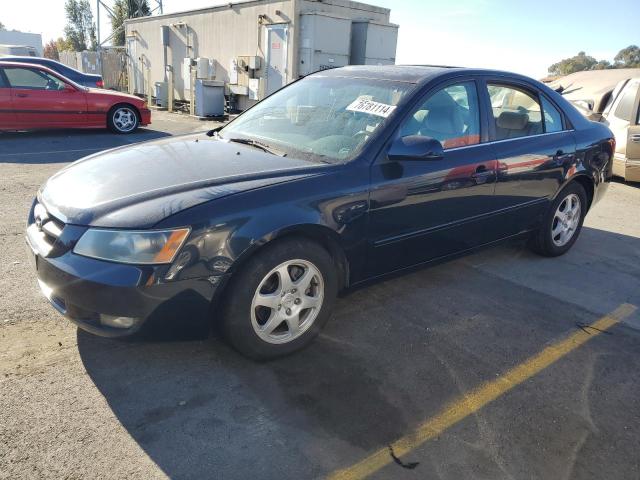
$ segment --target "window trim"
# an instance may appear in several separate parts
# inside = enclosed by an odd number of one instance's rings
[[[416,101],[412,103],[407,112],[398,122],[390,138],[394,140],[398,138],[403,126],[417,110],[421,106],[432,96],[439,91],[451,86],[467,83],[474,83],[477,98],[478,108],[478,114],[479,142],[475,144],[443,149],[446,155],[446,152],[483,145],[489,142],[488,129],[485,116],[482,114],[483,108],[482,96],[480,90],[481,86],[478,78],[474,76],[461,76],[459,77],[450,78],[435,85],[422,94],[417,95]]]

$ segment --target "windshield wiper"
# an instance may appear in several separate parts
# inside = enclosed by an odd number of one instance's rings
[[[282,157],[286,157],[288,154],[280,150],[274,148],[261,142],[252,139],[236,138],[229,138],[228,141],[230,142],[239,143],[245,145],[252,146],[260,149],[268,153]]]

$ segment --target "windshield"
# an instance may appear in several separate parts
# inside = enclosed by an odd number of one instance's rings
[[[251,139],[269,147],[278,149],[292,156],[304,157],[332,163],[348,161],[356,156],[365,144],[392,114],[400,101],[416,85],[407,83],[355,78],[329,78],[315,75],[295,83],[277,92],[246,112],[220,131],[219,136],[224,139]]]

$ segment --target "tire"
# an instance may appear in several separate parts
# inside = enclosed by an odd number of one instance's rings
[[[543,220],[542,226],[533,236],[530,243],[530,247],[534,252],[543,256],[552,257],[563,255],[571,248],[579,236],[587,210],[587,196],[583,187],[578,182],[572,182],[563,189],[552,203]]]
[[[247,357],[258,360],[265,360],[287,355],[304,347],[319,333],[330,317],[336,299],[338,282],[336,268],[329,253],[316,243],[300,239],[285,239],[265,248],[249,260],[232,277],[222,310],[221,326],[224,336],[235,349]],[[288,280],[282,275],[288,275]]]
[[[128,134],[134,132],[139,126],[139,117],[136,108],[127,104],[120,104],[113,107],[107,114],[107,123],[108,127],[112,132],[120,134]]]

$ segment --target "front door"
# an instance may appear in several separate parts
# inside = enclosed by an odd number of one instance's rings
[[[15,113],[17,123],[20,128],[71,127],[75,126],[80,127],[85,125],[87,118],[87,109],[85,92],[65,83],[59,78],[43,70],[29,67],[5,67],[4,72],[11,88],[12,100],[12,107]]]
[[[492,146],[486,143],[486,122],[481,122],[478,89],[475,81],[465,81],[449,85],[429,94],[403,122],[396,133],[396,138],[412,135],[426,136],[439,140],[444,146],[444,157],[439,160],[412,160],[392,161],[385,156],[372,166],[370,204],[370,246],[369,275],[374,276],[463,251],[494,240],[494,192],[497,164]]]
[[[287,74],[287,49],[288,27],[285,25],[269,25],[266,27],[267,43],[267,56],[266,61],[267,65],[266,86],[266,95],[269,95],[281,88],[286,84]]]
[[[483,93],[488,96],[486,103],[490,105],[489,119],[492,143],[498,163],[498,177],[495,191],[497,208],[502,211],[501,236],[514,235],[534,228],[565,178],[565,170],[574,166],[576,149],[574,137],[560,111],[542,94],[525,85],[488,81]]]

